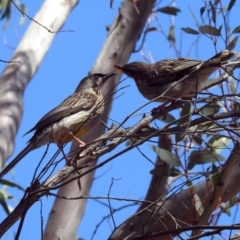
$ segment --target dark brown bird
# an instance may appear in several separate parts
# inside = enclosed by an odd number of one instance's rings
[[[147,99],[162,102],[172,101],[182,97],[191,97],[195,96],[197,92],[202,92],[205,83],[211,74],[220,67],[223,68],[234,63],[227,61],[230,59],[239,56],[239,54],[235,52],[229,52],[229,50],[224,50],[206,61],[202,61],[193,59],[182,58],[178,58],[170,60],[164,60],[151,64],[140,62],[134,62],[124,65],[115,65],[116,70],[124,73],[135,80],[137,86],[140,93]]]
[[[62,103],[42,117],[36,125],[25,134],[35,131],[33,137],[28,141],[28,145],[0,172],[0,179],[8,172],[25,156],[31,151],[44,145],[50,143],[56,143],[66,157],[61,147],[66,143],[74,140],[78,141],[80,146],[84,146],[86,144],[77,138],[87,133],[98,121],[104,110],[104,100],[101,92],[101,88],[108,78],[116,74],[115,72],[106,74],[97,73],[83,78],[75,93],[66,98]]]

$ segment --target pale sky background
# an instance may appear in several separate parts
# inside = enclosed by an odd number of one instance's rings
[[[36,124],[39,119],[74,91],[80,80],[87,75],[100,51],[107,35],[106,26],[111,25],[120,6],[121,1],[115,0],[111,9],[109,5],[111,1],[82,0],[73,11],[62,29],[67,30],[74,30],[75,32],[58,33],[50,49],[36,74],[27,88],[24,95],[24,112],[22,122],[17,135],[15,150],[10,160],[24,148],[27,142],[32,135],[30,134],[22,138],[25,133]],[[107,196],[113,178],[117,180],[112,187],[110,196],[115,197],[137,199],[143,199],[151,178],[150,171],[155,167],[149,162],[136,150],[133,150],[117,158],[96,172],[96,178],[90,196]],[[197,29],[195,22],[190,12],[190,7],[201,24],[199,10],[204,1],[198,0],[186,0],[184,1],[176,1],[176,6],[182,10],[176,18],[163,14],[158,14],[158,19],[167,35],[172,20],[176,23],[176,43],[181,52],[182,57],[205,59],[212,57],[215,53],[212,43],[208,38],[202,36],[199,42],[188,55],[191,45],[196,39],[196,35],[189,35],[181,32],[181,27],[189,27]],[[131,85],[118,93],[125,93],[114,101],[110,118],[120,122],[128,115],[148,101],[138,93],[135,83],[131,79],[127,79],[120,86]],[[19,26],[20,13],[13,6],[11,19],[8,28],[4,31],[0,31],[1,51],[0,60],[10,60],[15,50],[30,22],[27,18],[24,26]],[[143,54],[151,54],[153,60],[157,61],[163,59],[176,57],[175,51],[170,46],[161,32],[152,32],[147,36],[142,53],[140,52],[132,54],[130,61],[137,60],[145,61]],[[77,236],[87,240],[91,238],[96,226],[103,218],[109,214],[109,207],[91,199],[87,206],[84,217]],[[14,175],[8,174],[7,179],[13,179],[24,187],[28,187],[37,163],[45,151],[45,146],[28,154],[14,169]],[[33,207],[28,211],[22,231],[20,239],[28,240],[33,239],[40,239],[40,203],[35,203]],[[94,239],[106,239],[112,231],[113,227],[112,220],[109,218],[98,228]],[[116,224],[119,225],[136,210],[137,206],[125,208],[114,215]],[[28,10],[27,14],[34,18],[43,1],[23,1]],[[43,217],[45,226],[54,197],[42,198],[43,206]],[[240,4],[238,0],[230,18],[230,25],[232,29],[240,24],[240,18],[236,12],[239,11]],[[16,198],[8,202],[13,208],[18,203],[24,192],[9,188],[9,192]],[[145,143],[140,148],[151,160],[155,161],[156,157],[148,145],[153,143]],[[3,239],[14,239],[13,230],[17,229],[18,223],[7,232]],[[221,224],[232,224],[234,216],[230,217],[224,215],[221,219]],[[131,126],[141,118],[141,114],[130,119],[124,126]],[[52,143],[45,161],[51,157],[58,148]],[[112,207],[118,208],[130,202],[111,201]],[[99,162],[103,160],[124,148],[124,143],[114,151],[101,158]],[[138,113],[147,112],[159,104],[152,103]],[[220,40],[217,48],[219,52],[224,49],[224,43]],[[162,7],[167,5],[172,1],[162,1],[158,7]],[[0,208],[0,221],[7,216]],[[0,72],[4,69],[7,64],[0,62]],[[152,26],[159,27],[155,20]],[[108,201],[99,200],[106,205]],[[227,5],[228,1],[223,1],[223,5]],[[239,50],[239,43],[234,50]],[[228,238],[227,233],[222,239]],[[234,222],[239,222],[239,216]],[[3,26],[3,20],[0,25]],[[113,122],[109,121],[109,125]]]

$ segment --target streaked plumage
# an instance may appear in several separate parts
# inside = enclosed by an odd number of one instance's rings
[[[56,143],[62,149],[63,144],[73,140],[73,138],[82,136],[86,133],[96,124],[104,110],[104,102],[100,87],[112,76],[116,74],[115,72],[107,74],[94,74],[83,78],[77,90],[78,91],[67,98],[58,106],[49,112],[43,117],[39,121],[33,128],[29,130],[26,134],[35,131],[34,135],[28,142],[26,148],[22,151],[4,168],[0,174],[0,179],[9,171],[26,155],[31,151],[44,145],[50,143]],[[80,146],[84,146],[84,143],[79,139]]]
[[[194,96],[196,92],[200,92],[203,90],[204,84],[212,73],[220,67],[225,67],[232,64],[227,61],[240,55],[235,52],[229,52],[228,50],[224,50],[206,61],[202,61],[193,59],[182,58],[178,58],[170,60],[164,60],[151,64],[140,62],[134,62],[124,65],[115,65],[116,70],[124,73],[135,80],[137,86],[140,93],[146,98],[150,100],[159,97],[156,101],[164,102],[174,100],[183,97],[187,97]]]

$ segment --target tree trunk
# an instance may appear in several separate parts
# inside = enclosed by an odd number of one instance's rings
[[[0,79],[0,156],[0,168],[2,168],[7,158],[12,154],[14,147],[14,140],[21,121],[23,109],[23,94],[26,87],[36,72],[49,48],[57,32],[59,31],[69,15],[78,2],[77,0],[69,0],[64,4],[50,0],[46,0],[39,11],[33,19],[37,22],[32,22],[21,41],[12,58],[12,61],[19,61],[19,63],[12,63],[8,64]],[[47,29],[48,29],[55,33],[50,33]]]
[[[110,29],[109,33],[102,49],[90,73],[104,72],[105,73],[113,71],[114,64],[125,64],[133,51],[136,43],[140,35],[146,21],[154,5],[155,1],[153,0],[146,1],[142,0],[137,2],[137,4],[140,14],[138,14],[132,4],[127,0],[125,0],[122,5]],[[58,198],[56,198],[53,208],[50,214],[44,236],[46,240],[59,239],[57,238],[66,239],[72,239],[76,238],[78,226],[85,210],[86,203],[87,199],[83,199],[76,204],[76,201],[70,201]],[[81,195],[88,195],[93,181],[94,172],[81,178],[81,184],[82,190],[80,192],[76,182],[73,182],[63,187],[59,190],[58,195],[63,196],[73,197]],[[99,123],[94,129],[83,137],[81,138],[86,142],[90,142],[103,133],[105,129],[103,125]],[[117,75],[114,81],[108,81],[103,90],[103,94],[105,95],[115,86],[121,75]],[[110,111],[111,105],[110,103],[106,105],[102,120],[105,122]],[[96,164],[96,162],[92,162],[89,166],[89,169]],[[76,145],[73,145],[71,150],[75,149]]]

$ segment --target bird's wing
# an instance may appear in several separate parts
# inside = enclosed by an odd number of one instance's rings
[[[47,127],[49,125],[59,121],[64,118],[71,115],[84,110],[85,111],[92,108],[96,102],[96,100],[97,100],[95,95],[88,92],[89,93],[78,94],[80,93],[75,93],[71,95],[63,101],[60,105],[53,109],[41,118],[37,124],[25,134],[25,135],[31,132],[32,131]]]
[[[183,78],[188,76],[193,72],[199,69],[201,67],[200,66],[205,62],[192,59],[182,58],[176,58],[178,59],[168,60],[164,60],[156,63],[158,66],[158,72],[156,72],[154,78],[152,78],[152,82],[154,85],[154,82],[157,83],[161,82],[166,84],[183,79]]]
[[[185,74],[190,72],[194,70],[195,70],[195,68],[203,63],[204,62],[192,59],[180,58],[178,60],[177,58],[175,62],[174,60],[174,66],[172,70],[172,72],[177,73],[183,71],[181,72],[185,72]]]
[[[194,59],[180,58],[169,60],[163,60],[156,63],[157,68],[154,68],[153,75],[154,75],[151,80],[151,84],[153,85],[162,84],[169,84],[169,83],[182,80],[192,74],[198,73],[198,71],[202,69],[206,69],[210,67],[218,67],[224,64],[224,60],[227,64],[227,60],[237,57],[239,54],[235,52],[229,52],[229,50],[225,50],[221,52],[210,58],[209,60],[205,61],[196,60]],[[211,74],[211,71],[208,73]]]

